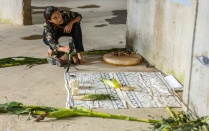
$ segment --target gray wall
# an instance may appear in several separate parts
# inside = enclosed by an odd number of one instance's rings
[[[186,109],[190,109],[194,112],[199,116],[209,115],[209,86],[208,82],[209,78],[209,65],[207,66],[201,63],[196,57],[199,56],[205,56],[205,64],[209,64],[209,28],[208,24],[209,18],[209,1],[207,0],[184,0],[128,0],[128,8],[127,29],[126,36],[127,42],[127,46],[131,47],[144,57],[147,61],[163,72],[168,75],[171,74],[175,76],[184,86],[183,101],[186,106],[182,106]]]
[[[9,23],[21,25],[28,25],[32,24],[31,11],[31,0],[0,0],[0,22],[5,23]]]
[[[184,83],[186,63],[187,62],[189,45],[192,43],[194,22],[195,16],[195,1],[194,4],[185,4],[174,2],[171,0],[128,0],[128,7],[127,30],[126,36],[127,42],[127,46],[132,47],[136,50],[151,64],[163,72],[167,74],[173,74],[182,84]]]
[[[190,67],[188,64],[189,70],[190,68],[190,73],[187,74],[189,79],[188,83],[185,83],[184,96],[183,94],[184,101],[189,107],[191,109],[197,114],[201,116],[209,115],[209,58],[209,28],[208,24],[209,18],[209,8],[208,10],[209,5],[209,1],[207,0],[199,0],[199,2],[197,6],[197,13],[196,18],[197,16],[196,25],[194,39],[194,41],[191,47],[192,49]],[[200,57],[199,61],[197,58],[199,56],[206,56],[205,61],[201,61],[204,60]]]

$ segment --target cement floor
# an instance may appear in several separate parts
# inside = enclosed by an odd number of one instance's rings
[[[27,56],[43,58],[47,57],[46,50],[47,52],[48,47],[44,45],[41,38],[44,20],[42,12],[45,7],[51,5],[63,8],[69,8],[82,14],[83,18],[81,23],[83,32],[83,38],[85,50],[97,49],[124,48],[125,46],[126,20],[127,10],[126,0],[70,0],[72,1],[64,0],[60,1],[54,0],[32,0],[32,11],[33,25],[23,26],[7,24],[0,24],[0,46],[0,58],[15,56]],[[4,68],[0,68],[0,103],[15,101],[30,105],[41,105],[59,107],[65,107],[66,96],[67,94],[64,85],[64,73],[66,69],[46,64],[38,65],[28,69],[26,66],[20,66]],[[1,115],[0,124],[0,131],[25,131],[29,130],[40,131],[63,131],[67,130],[78,131],[116,131],[135,131],[148,130],[153,125],[144,123],[116,120],[96,118],[80,117],[54,120],[48,119],[40,123],[34,122],[34,119],[28,120],[28,116],[6,115]],[[149,71],[159,71],[154,68],[147,68],[145,62],[137,66],[123,67],[105,64],[102,60],[102,56],[86,56],[87,61],[88,61],[86,65],[77,65],[78,71],[73,68],[70,69],[71,72],[97,72],[120,71],[140,71],[144,72]],[[117,110],[98,110],[109,113],[132,116],[142,118],[160,119],[162,116],[167,118],[168,114],[164,108],[144,108],[134,109],[130,107],[129,109]],[[67,44],[67,38],[61,38],[60,41],[61,45]]]

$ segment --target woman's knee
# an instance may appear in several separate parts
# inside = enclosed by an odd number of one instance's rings
[[[73,24],[73,29],[80,29],[80,22],[77,22]]]

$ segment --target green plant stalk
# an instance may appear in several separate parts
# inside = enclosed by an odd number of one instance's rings
[[[166,110],[167,110],[170,116],[170,117],[175,118],[174,114],[172,112],[168,106],[166,106]]]
[[[205,123],[209,120],[209,119],[209,116],[207,117],[203,120],[200,122]]]
[[[180,125],[183,123],[182,114],[179,112],[175,110],[172,110],[172,112],[174,115],[176,119],[175,121]]]
[[[74,116],[79,116],[94,117],[105,118],[114,119],[118,119],[131,121],[135,121],[149,123],[156,123],[160,122],[159,120],[149,119],[141,119],[133,117],[126,116],[120,115],[116,115],[100,112],[94,111],[86,108],[80,107],[73,107],[73,109],[58,108],[57,107],[58,111],[49,112],[47,116],[45,117],[54,118],[62,118]],[[42,115],[46,112],[37,112],[34,114]]]
[[[182,111],[182,112],[185,116],[185,118],[187,122],[194,121],[198,118],[194,116],[190,113]]]
[[[202,128],[203,131],[209,131],[209,126],[205,125],[203,125]]]
[[[119,119],[123,120],[134,121],[150,123],[156,123],[160,122],[159,120],[147,119],[141,119],[133,117],[119,115],[115,115],[101,112],[94,111],[90,109],[82,107],[73,107],[69,109],[63,108],[58,108],[42,106],[24,105],[22,103],[12,102],[8,102],[10,103],[0,104],[0,113],[7,113],[20,114],[24,114],[41,115],[45,115],[45,117],[54,118],[62,118],[74,116],[78,116],[95,117],[105,118],[114,119]]]
[[[186,127],[191,128],[196,127],[194,128],[199,128],[200,127],[204,129],[204,131],[208,131],[206,129],[208,128],[204,127],[208,124],[206,122],[209,118],[208,116],[206,119],[202,120],[198,119],[194,121],[191,121],[180,124],[177,123],[173,125],[170,125],[170,127],[165,127],[166,129],[170,129],[174,130],[186,128]]]
[[[160,120],[146,119],[141,119],[133,117],[119,115],[115,115],[101,112],[97,112],[92,110],[89,112],[88,110],[87,112],[82,110],[64,109],[61,110],[52,112],[48,112],[50,113],[45,117],[54,118],[61,118],[74,116],[78,116],[95,117],[103,118],[116,119],[132,121],[142,122],[149,123],[158,123],[159,121]],[[38,114],[41,115],[43,114]]]
[[[193,121],[191,122],[185,123],[181,125],[172,126],[171,129],[174,129],[172,130],[181,128],[186,127],[191,127],[191,128],[195,127],[198,128],[196,127],[201,126],[204,124],[199,121]]]

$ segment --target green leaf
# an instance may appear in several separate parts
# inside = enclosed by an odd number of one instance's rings
[[[39,64],[43,64],[47,63],[47,62],[46,58],[38,58],[28,57],[22,56],[18,56],[16,57],[12,57],[4,58],[0,59],[0,68],[5,67],[17,66],[22,65],[30,65]]]

